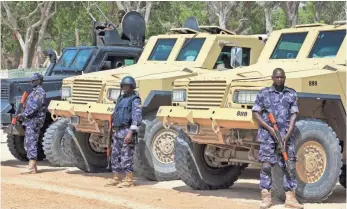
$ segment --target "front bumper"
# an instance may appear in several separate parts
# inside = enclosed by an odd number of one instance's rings
[[[58,101],[52,100],[48,106],[48,110],[52,115],[53,120],[56,120],[57,117],[71,118],[73,116],[79,117],[80,124],[75,124],[76,129],[81,131],[88,132],[100,132],[98,125],[103,121],[111,121],[112,114],[114,109],[115,104],[86,103],[88,104],[72,104],[67,101]]]
[[[184,109],[183,107],[169,106],[161,106],[156,115],[159,120],[163,122],[164,127],[168,128],[171,124],[180,126],[185,130],[192,140],[201,143],[212,143],[225,144],[225,136],[229,133],[230,129],[242,129],[253,130],[258,129],[258,125],[253,119],[251,110],[239,108],[240,109],[232,108],[212,108],[208,110],[194,110]],[[194,133],[187,131],[191,125],[198,125],[198,131]]]
[[[253,119],[251,110],[247,109],[216,108],[212,108],[208,110],[187,110],[182,107],[168,106],[161,106],[157,113],[157,118],[162,121],[168,124],[172,123],[173,124],[181,126],[185,126],[190,123],[191,124],[198,124],[202,126],[211,126],[215,124],[222,128],[231,129],[257,129],[258,127],[257,123]]]

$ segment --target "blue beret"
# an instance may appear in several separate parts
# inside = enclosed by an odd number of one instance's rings
[[[31,76],[31,81],[38,80],[44,79],[43,78],[43,76],[42,75],[38,73],[34,73],[32,77]]]

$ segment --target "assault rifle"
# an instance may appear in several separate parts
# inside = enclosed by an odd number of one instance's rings
[[[291,169],[289,164],[288,157],[287,153],[285,149],[285,145],[282,140],[282,138],[277,125],[277,121],[276,121],[275,117],[272,112],[268,112],[268,117],[271,123],[273,128],[274,128],[275,134],[275,139],[277,143],[277,148],[280,152],[282,155],[285,162],[285,168],[287,172],[290,177],[291,178],[295,178],[295,174],[292,171],[295,169]]]
[[[18,117],[18,115],[22,110],[24,106],[24,104],[28,96],[28,92],[26,90],[23,94],[21,99],[20,102],[17,107],[13,118],[12,119],[11,124],[11,128],[10,135],[13,136],[13,130],[15,125],[16,125]]]

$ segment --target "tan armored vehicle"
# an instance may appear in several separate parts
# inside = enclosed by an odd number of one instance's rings
[[[304,202],[320,202],[325,200],[333,191],[338,181],[345,187],[346,171],[346,142],[346,35],[346,23],[337,22],[332,25],[317,24],[301,25],[292,28],[275,31],[271,33],[257,63],[248,67],[212,74],[206,74],[186,79],[179,79],[174,82],[173,95],[183,94],[188,96],[178,101],[179,96],[173,97],[172,106],[163,106],[158,110],[157,118],[162,121],[165,127],[173,125],[180,126],[181,130],[175,144],[175,165],[180,178],[190,187],[203,190],[227,188],[233,184],[241,174],[242,170],[249,164],[258,164],[259,143],[256,139],[258,125],[253,121],[251,109],[259,90],[272,85],[271,74],[275,68],[280,67],[286,71],[286,85],[297,90],[300,114],[296,124],[295,139],[298,162],[296,168],[298,186],[296,192],[298,199]],[[284,200],[284,192],[282,188],[283,179],[280,175],[282,170],[277,166],[272,169],[274,193]]]
[[[71,159],[75,159],[75,165],[82,170],[88,172],[104,171],[107,165],[106,150],[111,135],[110,130],[111,115],[120,91],[120,82],[124,76],[131,75],[136,79],[139,94],[142,100],[143,116],[143,123],[139,135],[139,143],[136,149],[135,169],[146,178],[154,180],[166,180],[177,179],[173,156],[173,145],[178,132],[175,127],[165,130],[161,122],[155,118],[158,108],[163,105],[171,105],[172,96],[176,101],[176,94],[172,95],[172,86],[175,79],[194,76],[211,71],[222,70],[233,70],[235,68],[247,66],[256,63],[264,45],[264,41],[261,36],[256,35],[252,36],[236,35],[229,31],[213,26],[198,26],[194,18],[190,18],[183,28],[171,29],[170,33],[151,37],[148,41],[137,63],[126,67],[74,77],[63,80],[62,93],[63,101],[52,101],[47,109],[55,116],[64,119],[70,119],[71,124],[75,127],[75,134],[84,155],[80,155],[80,151],[75,143],[71,143],[71,151],[65,152]],[[53,140],[60,142],[59,137]]]

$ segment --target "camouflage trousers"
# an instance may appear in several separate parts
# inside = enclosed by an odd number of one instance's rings
[[[25,130],[24,147],[27,153],[27,158],[30,160],[37,160],[38,141],[40,129],[40,126],[36,124],[27,124]]]
[[[113,145],[112,152],[111,156],[112,172],[123,173],[129,173],[133,171],[133,162],[134,146],[129,145],[125,143],[124,142],[124,138],[120,138],[116,137],[116,134],[114,134],[113,139]]]
[[[259,160],[262,164],[263,163],[261,172],[260,173],[260,189],[265,189],[269,190],[272,188],[271,183],[272,185],[272,180],[271,173],[269,176],[268,172],[264,172],[264,170],[266,170],[267,165],[263,164],[265,163],[272,167],[276,164],[278,164],[283,170],[283,172],[285,168],[285,164],[283,158],[280,154],[276,153],[276,145],[277,144],[272,141],[266,141],[261,143],[259,153]],[[294,179],[290,178],[288,174],[284,171],[283,182],[283,187],[285,191],[287,191],[295,189],[297,185],[296,179]],[[296,155],[295,150],[294,143],[291,139],[288,144],[286,148],[286,149],[288,156],[289,161],[295,162],[296,160]]]

